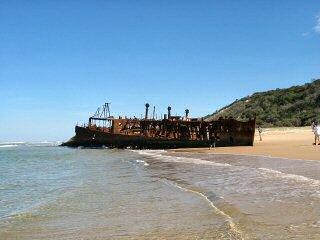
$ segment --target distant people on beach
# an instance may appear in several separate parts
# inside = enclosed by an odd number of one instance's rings
[[[263,131],[261,126],[259,126],[258,129],[260,140],[261,142],[262,140],[262,133]]]
[[[319,137],[320,135],[320,127],[319,123],[316,123],[314,127],[313,126],[313,131],[315,136],[315,140],[314,145],[315,145],[317,144],[317,140],[318,140],[318,145],[320,145]]]
[[[316,121],[314,120],[311,125],[312,129],[313,133],[314,131],[315,126],[316,128]]]

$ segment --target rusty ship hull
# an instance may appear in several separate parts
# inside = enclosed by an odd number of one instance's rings
[[[202,118],[188,118],[189,111],[187,108],[185,117],[177,116],[171,116],[171,107],[168,107],[168,113],[161,119],[149,118],[148,109],[150,104],[146,104],[146,109],[145,118],[142,119],[122,117],[116,118],[110,116],[109,106],[106,102],[101,113],[98,107],[96,114],[89,118],[89,124],[75,127],[75,136],[68,141],[62,144],[62,146],[77,147],[99,147],[103,146],[111,148],[153,149],[192,148],[234,146],[252,146],[254,141],[255,125],[255,119],[251,119],[247,121],[238,121],[230,117],[211,121],[206,121]]]
[[[77,147],[81,146],[84,147],[101,147],[103,146],[111,148],[121,148],[144,149],[162,149],[185,148],[219,147],[234,146],[253,146],[254,134],[254,121],[246,124],[246,128],[236,132],[221,132],[219,138],[213,139],[192,140],[180,139],[159,138],[137,135],[130,135],[118,134],[94,130],[86,127],[76,126],[75,129],[75,136],[68,141],[62,144],[62,146]]]

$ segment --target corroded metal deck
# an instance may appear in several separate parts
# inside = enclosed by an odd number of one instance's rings
[[[146,113],[144,119],[130,118],[115,118],[107,114],[109,107],[107,103],[101,115],[99,112],[89,119],[88,125],[78,126],[75,127],[76,135],[67,142],[62,144],[62,146],[70,146],[75,147],[79,146],[90,147],[97,147],[101,146],[121,148],[146,149],[186,148],[207,147],[234,146],[248,146],[253,145],[255,126],[255,119],[249,120],[244,122],[229,118],[223,118],[213,121],[205,121],[201,118],[188,118],[188,109],[184,117],[178,116],[171,116],[171,107],[168,107],[168,114],[162,119],[158,120],[154,119],[154,113],[152,119],[148,118],[148,112],[149,104],[146,104]]]

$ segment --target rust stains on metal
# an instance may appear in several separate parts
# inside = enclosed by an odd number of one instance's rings
[[[228,146],[253,145],[255,126],[255,118],[244,122],[228,117],[213,121],[204,121],[203,118],[189,118],[189,110],[185,109],[185,116],[172,116],[170,105],[167,109],[169,114],[165,115],[163,119],[155,119],[155,107],[152,119],[149,119],[149,103],[145,104],[146,110],[144,119],[130,118],[123,118],[119,116],[119,119],[110,116],[109,103],[106,103],[102,109],[99,108],[94,115],[90,117],[87,125],[79,126],[75,127],[76,135],[62,146],[105,146],[109,147],[142,149],[147,148],[155,149],[193,147],[209,147]]]

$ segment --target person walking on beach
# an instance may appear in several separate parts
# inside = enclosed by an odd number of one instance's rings
[[[316,126],[316,122],[314,121],[316,120],[312,121],[312,126],[311,124],[312,130],[314,133],[314,129]]]
[[[261,142],[262,140],[262,131],[263,131],[260,125],[258,128],[258,129],[260,140]]]
[[[320,135],[320,127],[319,123],[316,123],[316,125],[313,129],[313,131],[315,136],[315,140],[314,145],[316,145],[318,139],[318,145],[320,145],[319,137]]]

